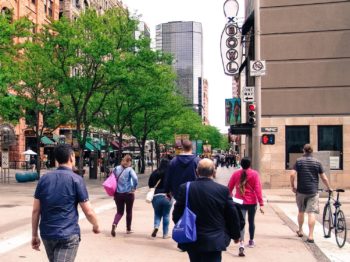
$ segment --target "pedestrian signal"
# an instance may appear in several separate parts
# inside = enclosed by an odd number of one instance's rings
[[[261,140],[262,140],[262,144],[267,145],[271,145],[275,144],[275,135],[273,134],[263,134]]]
[[[253,125],[253,127],[256,123],[256,107],[255,103],[248,103],[248,121],[247,119],[248,124]]]

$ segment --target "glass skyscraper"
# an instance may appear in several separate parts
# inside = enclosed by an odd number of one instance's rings
[[[190,21],[188,22],[176,21],[174,22],[170,22],[157,25],[156,30],[156,49],[173,55],[174,59],[173,64],[177,74],[177,83],[183,94],[187,98],[190,105],[202,116],[203,107],[203,103],[202,99],[203,95],[202,87],[203,79],[202,75],[203,73],[203,54],[202,27],[201,23]]]

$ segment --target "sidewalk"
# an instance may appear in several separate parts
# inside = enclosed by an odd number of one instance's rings
[[[318,221],[316,221],[314,232],[315,244],[307,244],[315,255],[320,255],[320,257],[327,257],[331,261],[349,261],[350,254],[349,233],[347,238],[348,240],[344,247],[340,249],[336,243],[334,232],[332,233],[331,238],[324,238],[322,222],[322,216],[324,204],[327,200],[327,196],[323,197],[320,197],[320,212],[318,216]],[[266,201],[275,212],[289,227],[292,231],[292,234],[297,235],[294,233],[298,227],[297,217],[298,213],[295,201],[295,196],[293,192],[289,189],[275,189],[263,190],[266,197]],[[350,190],[346,190],[341,196],[342,208],[345,214],[349,226],[350,221],[349,216]],[[302,240],[306,240],[308,232],[307,221],[307,215],[305,218],[303,230],[305,235]]]
[[[187,254],[179,251],[176,247],[176,243],[171,239],[161,239],[162,231],[156,239],[150,237],[153,227],[153,208],[144,201],[147,190],[145,187],[138,190],[134,208],[133,226],[134,234],[125,235],[125,218],[122,219],[117,231],[117,235],[114,239],[110,235],[110,228],[115,212],[115,205],[111,198],[107,197],[103,191],[98,180],[87,180],[91,201],[98,215],[102,233],[95,236],[91,231],[91,226],[86,219],[81,219],[82,241],[78,253],[76,261],[102,261],[126,261],[135,262],[149,260],[153,262],[174,261],[188,261]],[[6,215],[0,222],[1,231],[0,236],[0,261],[47,261],[46,255],[43,246],[40,252],[32,250],[29,243],[31,235],[30,218],[31,214],[32,194],[36,184],[34,182],[30,184],[20,184],[0,185],[0,205],[11,202],[16,206],[7,210]],[[265,214],[257,214],[256,221],[256,247],[252,249],[247,247],[245,261],[282,261],[296,261],[302,257],[304,261],[322,261],[317,257],[315,257],[309,245],[300,240],[279,216],[275,212],[271,205],[267,204],[265,208]],[[223,261],[230,261],[238,258],[238,245],[232,242],[227,251],[223,253]],[[17,243],[17,247],[1,253],[2,248],[10,241]],[[5,228],[10,225],[16,225],[16,229],[10,230]]]

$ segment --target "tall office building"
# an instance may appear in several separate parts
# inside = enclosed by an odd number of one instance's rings
[[[173,55],[174,59],[173,64],[177,74],[177,83],[182,93],[188,100],[189,105],[193,106],[194,110],[202,117],[203,117],[203,55],[203,46],[202,27],[201,23],[191,21],[187,22],[179,21],[170,22],[157,25],[156,30],[156,49]]]

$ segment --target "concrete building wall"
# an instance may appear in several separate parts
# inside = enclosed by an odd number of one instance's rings
[[[275,145],[260,145],[261,153],[261,174],[262,182],[265,187],[277,188],[290,186],[289,178],[290,170],[285,168],[286,162],[286,126],[310,126],[310,143],[313,147],[315,152],[318,151],[318,146],[317,127],[321,125],[343,125],[343,143],[344,147],[343,154],[343,170],[330,170],[330,178],[332,187],[350,187],[350,123],[350,116],[342,117],[343,116],[334,117],[299,117],[279,117],[263,118],[262,123],[262,127],[277,127],[278,131],[275,133]]]
[[[350,106],[348,102],[350,98],[350,74],[346,73],[350,65],[350,50],[347,45],[350,41],[350,1],[288,1],[261,1],[261,54],[268,64],[268,74],[262,78],[262,116],[299,115],[350,115]]]
[[[315,151],[327,151],[317,147],[321,146],[320,128],[336,128],[341,131],[339,136],[335,138],[340,144],[341,149],[336,152],[341,163],[339,168],[330,168],[330,178],[332,187],[350,187],[350,102],[350,76],[348,72],[350,65],[350,1],[344,0],[260,0],[260,19],[261,59],[266,60],[267,68],[267,74],[262,77],[262,117],[261,128],[272,127],[277,128],[277,132],[261,132],[275,134],[275,145],[260,145],[261,155],[261,174],[263,186],[273,188],[290,187],[289,176],[291,167],[294,161],[291,157],[292,152],[287,153],[287,144],[296,140],[287,140],[287,131],[291,128],[306,127],[308,131],[308,139]],[[252,21],[247,22],[249,16],[254,10],[254,0],[246,0],[247,12],[246,28],[254,27]],[[254,52],[251,52],[249,58],[254,60]]]

